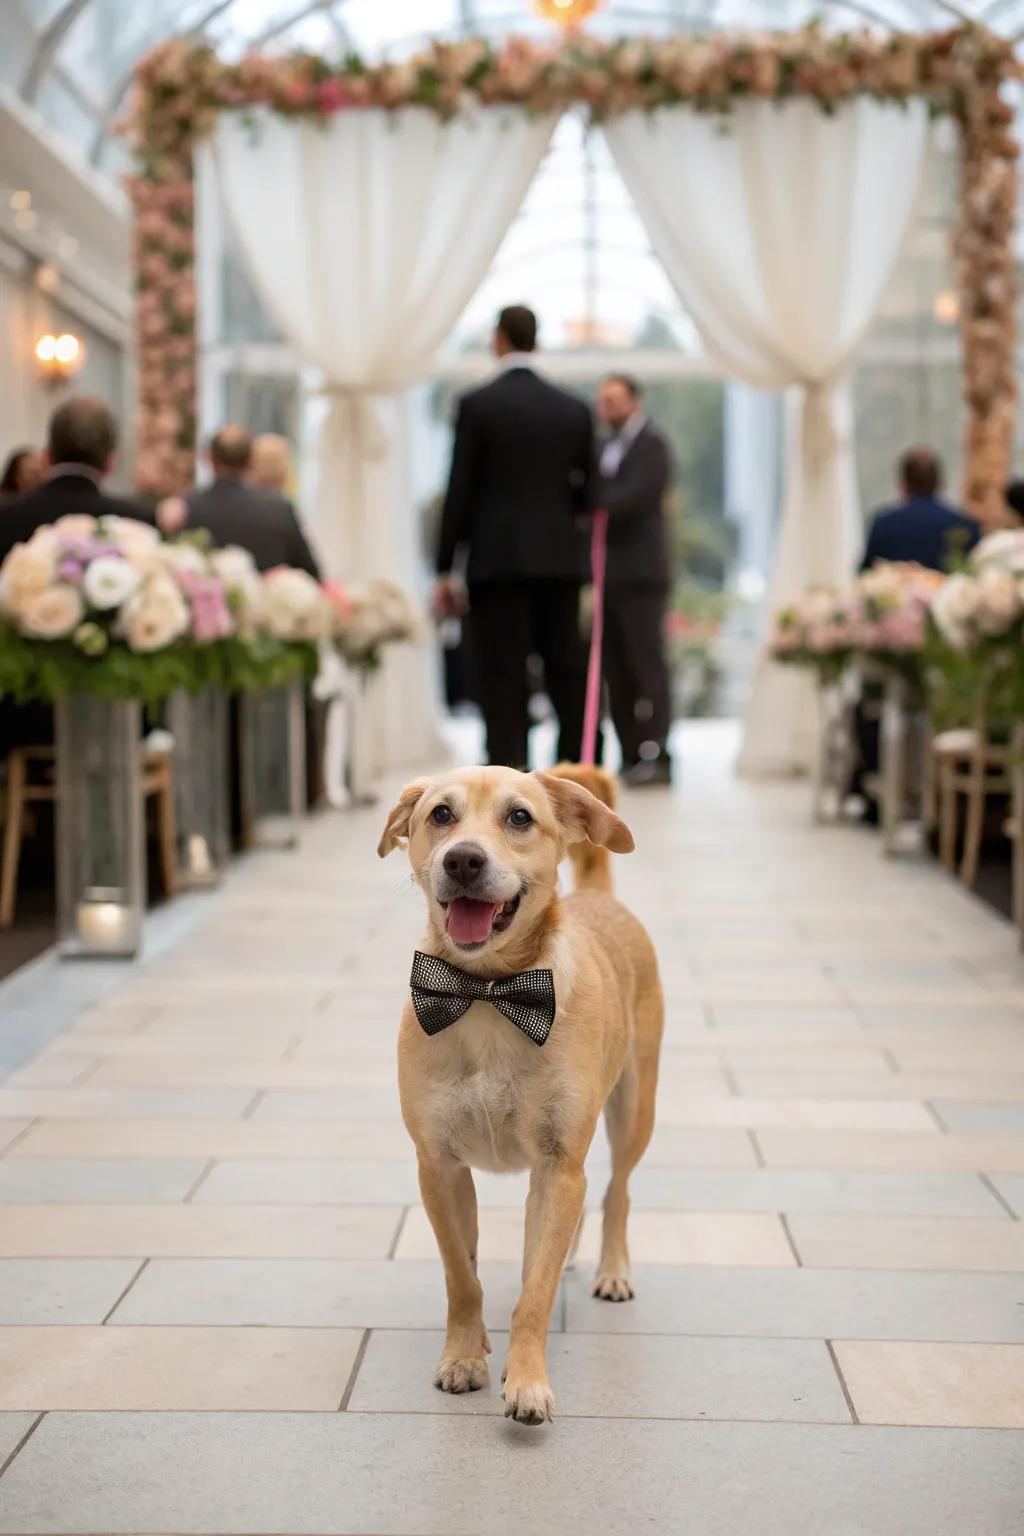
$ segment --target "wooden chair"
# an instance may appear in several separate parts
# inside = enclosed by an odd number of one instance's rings
[[[0,863],[0,929],[9,929],[14,921],[21,848],[25,832],[28,807],[34,803],[53,803],[57,797],[54,777],[55,749],[50,746],[13,747],[8,756],[7,812]],[[170,897],[177,891],[179,882],[176,841],[173,776],[171,753],[162,751],[146,751],[143,755],[143,795],[156,800],[161,873],[165,894]],[[32,769],[38,770],[38,777],[33,780]]]
[[[959,869],[960,880],[970,889],[976,882],[984,829],[986,803],[990,796],[1012,794],[1012,749],[1011,745],[994,743],[989,738],[986,722],[980,720],[974,727],[941,732],[932,739],[938,817],[940,862],[952,875],[957,873],[956,847],[958,800],[961,795],[967,802],[963,846]]]
[[[1024,949],[1024,724],[1018,724],[1015,728],[1011,745],[1011,756],[1009,772],[1011,784],[1011,805],[1010,814],[1004,829],[1012,844],[1012,910],[1022,949]]]

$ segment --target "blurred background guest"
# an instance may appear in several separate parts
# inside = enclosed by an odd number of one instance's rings
[[[118,437],[116,420],[107,405],[98,398],[85,396],[68,399],[53,414],[49,423],[47,447],[44,457],[44,477],[34,488],[25,491],[7,504],[0,522],[0,560],[17,543],[24,542],[40,527],[69,514],[118,515],[150,523],[152,517],[141,503],[105,493],[101,484],[113,469]]]
[[[278,434],[265,433],[256,435],[252,440],[252,448],[248,474],[248,483],[254,487],[291,498],[294,475],[290,448],[286,439]]]
[[[641,386],[632,376],[612,375],[601,382],[597,415],[609,434],[600,455],[597,503],[609,513],[604,652],[604,667],[612,719],[621,745],[624,781],[635,787],[670,784],[671,769],[668,739],[672,719],[671,676],[666,654],[664,628],[671,580],[664,501],[672,470],[668,444],[644,413]]]
[[[1004,493],[1007,526],[1014,529],[1024,528],[1024,479],[1013,479],[1007,486]]]
[[[980,530],[974,520],[941,499],[943,467],[936,453],[926,446],[910,449],[901,457],[897,468],[899,501],[876,515],[872,523],[861,568],[868,569],[877,562],[914,562],[930,569],[944,570],[959,556],[967,554],[978,541]]]
[[[44,468],[41,453],[30,447],[21,447],[12,451],[6,461],[0,481],[0,499],[14,497],[34,488],[43,480]]]
[[[187,495],[187,527],[207,529],[216,546],[237,545],[250,551],[260,571],[283,565],[295,566],[318,578],[318,565],[301,528],[295,508],[283,495],[247,483],[252,461],[252,442],[246,430],[231,425],[223,427],[211,440],[208,453],[214,479],[207,488]]]
[[[497,379],[464,396],[460,404],[439,545],[435,605],[443,617],[459,610],[458,589],[452,574],[460,557],[466,558],[470,614],[490,763],[526,769],[529,755],[530,702],[529,657],[542,657],[547,691],[559,721],[558,757],[578,761],[583,723],[586,659],[580,627],[580,594],[586,571],[586,554],[577,519],[591,509],[594,425],[585,402],[540,378],[536,365],[537,319],[525,305],[502,310],[491,340],[500,369]]]

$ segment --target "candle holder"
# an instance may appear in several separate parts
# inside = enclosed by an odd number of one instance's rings
[[[230,854],[230,817],[228,795],[228,709],[226,696],[220,689],[210,686],[193,695],[180,690],[171,696],[167,708],[167,725],[174,739],[174,785],[179,868],[185,885],[194,888],[212,887],[219,883]]]
[[[145,893],[145,851],[141,770],[141,714],[135,700],[108,700],[83,694],[68,696],[55,704],[56,771],[57,911],[59,953],[65,958],[133,958],[141,948]]]
[[[305,808],[306,762],[304,687],[297,681],[283,688],[240,696],[240,778],[244,846],[292,848],[298,843],[300,819]]]

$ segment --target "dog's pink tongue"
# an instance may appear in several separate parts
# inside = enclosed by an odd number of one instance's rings
[[[454,942],[462,944],[481,943],[490,937],[494,916],[497,909],[494,904],[461,898],[449,902],[447,927],[449,935]]]

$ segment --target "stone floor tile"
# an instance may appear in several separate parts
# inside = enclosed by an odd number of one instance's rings
[[[635,1268],[636,1300],[627,1304],[607,1304],[591,1297],[592,1267],[581,1263],[565,1280],[567,1331],[801,1338],[851,1337],[1024,1343],[1024,1321],[1019,1276],[1007,1274],[928,1273],[911,1271],[812,1269],[675,1268],[648,1264]]]
[[[676,1530],[681,1510],[700,1536],[732,1536],[749,1529],[750,1509],[757,1508],[757,1536],[791,1536],[819,1531],[864,1536],[1005,1536],[1016,1528],[1024,1494],[1024,1474],[1018,1436],[998,1431],[925,1430],[837,1425],[743,1424],[568,1419],[553,1429],[527,1430],[496,1417],[469,1417],[457,1426],[442,1415],[92,1414],[48,1414],[5,1476],[0,1530],[11,1534],[174,1531],[181,1536],[263,1536],[284,1531],[300,1536],[377,1532],[405,1536],[507,1536],[512,1510],[517,1528],[558,1531],[566,1536],[635,1536],[637,1529]]]
[[[597,1334],[554,1336],[549,1345],[548,1364],[559,1420],[570,1417],[720,1419],[846,1423],[851,1417],[824,1342]],[[492,1379],[489,1388],[459,1396],[442,1392],[433,1385],[434,1371],[444,1345],[444,1333],[375,1331],[371,1336],[348,1407],[350,1412],[495,1414],[501,1371],[508,1344],[507,1333],[493,1334]]]
[[[37,1416],[32,1413],[0,1413],[0,1468],[13,1454],[36,1421]]]
[[[348,1054],[321,1054],[298,1061],[272,1055],[260,1056],[167,1055],[124,1053],[105,1060],[90,1074],[90,1087],[148,1086],[158,1082],[166,1087],[244,1087],[253,1092],[262,1089],[333,1090],[338,1089],[395,1088],[396,1074],[394,1061],[382,1060],[379,1051],[371,1059],[359,1060]]]
[[[1024,1139],[1010,1136],[977,1136],[892,1132],[830,1132],[822,1129],[792,1130],[784,1127],[755,1130],[755,1139],[767,1166],[786,1167],[937,1171],[1024,1172]],[[25,1141],[38,1134],[34,1130]]]
[[[0,1120],[0,1155],[29,1128],[31,1121],[7,1119],[9,1120]]]
[[[95,1055],[64,1053],[48,1053],[7,1076],[3,1081],[3,1088],[52,1087],[63,1087],[72,1085],[86,1074],[91,1075],[98,1059]]]
[[[133,1119],[150,1116],[165,1119],[211,1119],[241,1116],[253,1099],[253,1093],[248,1090],[104,1089],[82,1088],[0,1088],[0,1116],[80,1120],[91,1118],[106,1120],[114,1118]]]
[[[10,1206],[0,1212],[0,1255],[8,1257],[203,1257],[386,1258],[390,1250],[402,1215],[399,1207],[362,1206],[318,1208],[263,1205],[238,1206],[156,1205],[52,1205],[44,1206]]]
[[[21,1327],[0,1329],[0,1410],[86,1411],[297,1411],[336,1412],[343,1397],[363,1336],[359,1330],[244,1328]]]
[[[100,1120],[52,1121],[36,1124],[8,1155],[17,1157],[148,1158],[320,1158],[340,1155],[356,1161],[409,1156],[410,1142],[404,1126],[398,1119],[352,1123],[207,1120],[203,1121],[127,1120],[104,1123]]]
[[[6,1205],[83,1204],[146,1204],[184,1201],[209,1164],[202,1160],[120,1160],[106,1161],[44,1159],[34,1160],[0,1159],[0,1208]]]
[[[630,1252],[636,1263],[695,1264],[745,1264],[763,1266],[786,1266],[796,1263],[778,1218],[764,1213],[693,1213],[636,1211],[630,1220]],[[483,1259],[509,1262],[521,1254],[523,1245],[523,1211],[482,1208],[480,1215],[479,1253]],[[436,1240],[424,1210],[417,1205],[408,1212],[394,1254],[396,1260],[425,1259],[437,1254]],[[579,1250],[580,1263],[596,1261],[600,1248],[600,1215],[592,1210],[585,1219]]]
[[[349,1122],[367,1119],[385,1120],[390,1118],[397,1122],[401,1113],[396,1080],[389,1086],[376,1087],[352,1086],[344,1088],[327,1087],[303,1089],[273,1089],[263,1094],[250,1116],[255,1121],[335,1121]]]
[[[680,1126],[656,1122],[653,1137],[645,1155],[646,1164],[670,1167],[707,1166],[718,1167],[756,1167],[757,1158],[748,1134],[739,1128]],[[594,1144],[604,1145],[604,1131],[599,1128]]]
[[[102,1323],[138,1272],[141,1264],[135,1259],[0,1259],[0,1326]]]
[[[967,1102],[935,1098],[934,1107],[944,1125],[952,1132],[958,1134],[999,1135],[1012,1135],[1024,1139],[1024,1103]]]
[[[1024,1271],[1024,1224],[1010,1221],[977,1221],[953,1219],[797,1215],[790,1219],[789,1229],[802,1263],[809,1266],[915,1269],[949,1271]]]
[[[834,1170],[801,1169],[699,1170],[666,1169],[640,1165],[629,1180],[632,1210],[770,1211],[782,1213],[973,1216],[999,1218],[1007,1213],[977,1174],[966,1172],[925,1173],[838,1169]]]
[[[935,1129],[935,1122],[924,1107],[917,1103],[880,1100],[722,1097],[668,1099],[663,1108],[663,1118],[670,1117],[667,1123],[685,1125],[763,1127],[826,1127],[830,1128],[910,1131]]]
[[[861,1424],[942,1426],[967,1428],[1024,1429],[1024,1345],[857,1341],[837,1341],[834,1345],[837,1361]]]
[[[196,1192],[195,1204],[361,1205],[413,1205],[421,1199],[415,1162],[410,1158],[404,1162],[356,1163],[339,1160],[301,1161],[223,1161],[215,1164]],[[0,1189],[4,1164],[0,1161]]]
[[[991,1182],[1000,1196],[1009,1206],[1018,1219],[1024,1220],[1024,1174],[993,1174]]]
[[[114,1324],[435,1329],[443,1324],[446,1312],[443,1273],[438,1258],[425,1262],[290,1260],[157,1260],[149,1263],[111,1320]],[[480,1264],[487,1323],[492,1328],[507,1327],[521,1288],[520,1262],[501,1265]],[[554,1326],[561,1326],[557,1307]]]

